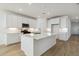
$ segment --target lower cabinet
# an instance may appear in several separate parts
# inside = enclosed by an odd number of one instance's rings
[[[20,42],[20,34],[18,33],[8,33],[6,36],[6,45],[13,44],[19,42]]]
[[[40,56],[44,53],[49,49],[55,45],[56,43],[56,35],[54,35],[43,37],[39,36],[41,37],[36,36],[35,38],[27,35],[22,35],[21,38],[21,50],[26,54],[24,55],[31,56]],[[36,38],[37,38],[37,39],[36,40]]]

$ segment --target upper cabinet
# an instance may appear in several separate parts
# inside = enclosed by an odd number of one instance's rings
[[[29,23],[29,19],[25,17],[23,17],[23,22],[22,23],[30,24]]]
[[[24,17],[23,18],[22,23],[29,24],[31,26],[29,27],[35,28],[36,26],[36,20]]]
[[[22,28],[23,18],[22,16],[17,16],[17,26],[18,28]]]
[[[32,27],[35,28],[36,26],[36,20],[25,17],[18,15],[10,13],[9,13],[7,14],[6,15],[6,27],[9,28],[22,28],[22,23],[29,24],[31,28]]]
[[[29,21],[30,27],[35,28],[36,28],[36,20],[34,19],[29,19]]]
[[[62,28],[66,28],[67,26],[67,19],[68,21],[67,16],[64,16],[60,18],[60,27]]]
[[[16,28],[17,26],[17,15],[11,14],[7,14],[6,17],[6,22],[7,28]]]
[[[48,22],[48,23],[55,24],[59,24],[59,18],[52,18],[54,19],[50,19]]]
[[[55,24],[59,24],[60,22],[60,18],[54,18],[49,20],[48,21],[48,27],[51,28],[52,23],[54,25]]]

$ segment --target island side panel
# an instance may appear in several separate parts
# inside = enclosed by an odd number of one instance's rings
[[[49,36],[38,40],[34,40],[34,54],[35,56],[39,56],[43,54],[45,52],[56,44],[56,35],[51,35],[53,36]]]
[[[21,37],[21,49],[25,54],[25,55],[29,56],[33,56],[34,54],[34,41],[33,37],[31,37],[25,36],[27,37],[22,36],[24,37]]]

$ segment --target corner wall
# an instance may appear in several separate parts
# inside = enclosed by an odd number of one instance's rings
[[[6,21],[5,17],[6,19],[5,14],[3,11],[0,11],[0,45],[4,44],[6,39],[6,34],[5,36],[6,31],[5,33]]]

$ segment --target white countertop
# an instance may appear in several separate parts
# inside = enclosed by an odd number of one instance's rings
[[[47,37],[52,36],[57,34],[47,35],[46,33],[44,34],[34,34],[34,36],[29,35],[31,34],[26,34],[22,35],[23,39],[25,37],[32,37],[32,38],[37,40]]]

